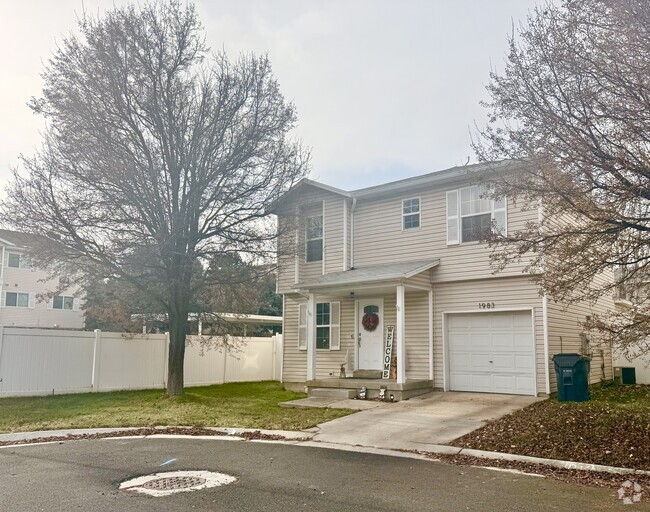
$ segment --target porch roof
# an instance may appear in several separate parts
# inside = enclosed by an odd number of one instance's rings
[[[439,264],[440,259],[432,259],[430,260],[422,260],[376,265],[352,269],[334,273],[330,273],[319,276],[307,281],[295,284],[295,288],[309,290],[314,290],[339,287],[354,286],[373,283],[397,281],[410,278],[420,273],[435,267]]]

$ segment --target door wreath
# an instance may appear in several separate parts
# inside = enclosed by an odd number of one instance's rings
[[[362,318],[362,325],[366,331],[372,332],[376,329],[379,323],[379,316],[375,313],[365,313]]]

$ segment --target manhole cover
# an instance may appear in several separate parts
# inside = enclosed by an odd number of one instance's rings
[[[141,487],[146,489],[165,490],[176,490],[185,489],[205,484],[206,483],[206,479],[198,477],[192,477],[188,476],[182,477],[171,477],[157,478],[144,483]]]
[[[203,471],[178,471],[174,472],[159,473],[135,478],[124,482],[120,484],[119,489],[147,494],[153,496],[164,496],[181,492],[187,492],[226,485],[236,481],[235,477],[222,473]]]

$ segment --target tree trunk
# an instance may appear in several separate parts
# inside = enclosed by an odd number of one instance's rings
[[[167,393],[169,397],[183,395],[184,391],[184,362],[187,322],[187,313],[184,315],[177,313],[170,315],[170,340],[168,364],[168,374]]]
[[[169,330],[170,340],[168,364],[168,370],[167,393],[169,397],[183,395],[184,391],[184,363],[185,347],[187,331],[189,306],[189,299],[186,293],[178,289],[172,290],[171,307],[169,313]]]

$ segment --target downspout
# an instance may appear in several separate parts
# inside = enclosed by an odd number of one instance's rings
[[[542,300],[542,309],[543,331],[544,354],[545,382],[545,391],[548,396],[551,392],[550,385],[550,352],[549,343],[548,320],[548,299],[546,294],[544,293]],[[544,220],[544,209],[541,198],[538,205],[538,221],[540,228]],[[542,259],[542,273],[544,270],[544,262]]]
[[[354,214],[357,201],[355,196],[352,199],[350,218],[351,227],[350,225],[350,269],[354,269]]]

